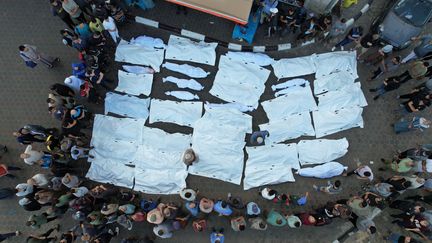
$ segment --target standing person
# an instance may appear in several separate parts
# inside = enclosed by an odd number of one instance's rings
[[[418,37],[413,37],[412,39],[413,41],[417,41],[419,40],[421,41],[419,45],[412,50],[404,59],[403,57],[402,63],[405,63],[409,61],[417,58],[421,58],[425,56],[429,53],[432,52],[432,35],[424,35],[426,36]]]
[[[395,77],[390,77],[385,79],[381,85],[376,88],[372,89],[369,89],[370,92],[377,92],[377,95],[373,97],[373,100],[376,100],[381,96],[390,91],[395,90],[399,88],[401,84],[398,77],[394,76]]]
[[[50,217],[49,219],[47,213],[43,213],[39,215],[31,215],[26,223],[27,226],[29,226],[34,229],[38,229],[43,225],[47,223],[56,219],[58,218],[56,217]]]
[[[261,0],[260,3],[263,8],[261,15],[260,22],[260,24],[262,24],[264,23],[264,19],[272,14],[271,9],[277,8],[278,2],[278,0]]]
[[[76,21],[81,22],[85,22],[86,20],[85,21],[84,15],[82,11],[79,7],[75,2],[74,0],[61,0],[63,9],[70,15],[70,17]]]
[[[263,188],[260,192],[260,194],[264,199],[272,201],[274,198],[275,200],[276,194],[277,196],[277,191],[274,190],[269,188]]]
[[[73,29],[74,25],[74,24],[69,14],[63,9],[62,4],[60,1],[61,0],[50,0],[51,6],[51,11],[54,16],[58,16],[69,28]]]
[[[5,199],[7,199],[13,197],[16,192],[16,190],[11,188],[0,188],[0,200]]]
[[[271,225],[273,226],[277,226],[279,227],[283,226],[287,224],[287,222],[284,216],[278,212],[276,212],[273,208],[266,216],[264,212],[264,216],[266,217],[266,222]]]
[[[357,26],[357,27],[352,28],[346,37],[341,41],[334,46],[331,50],[332,51],[333,51],[337,48],[340,47],[342,51],[344,50],[344,46],[354,41],[355,42],[358,44],[362,35],[363,35],[363,29],[361,26]]]
[[[431,121],[426,119],[422,117],[414,116],[411,121],[402,120],[395,123],[394,124],[394,130],[396,134],[400,134],[400,133],[418,130],[421,131],[430,127],[431,123]]]
[[[266,16],[266,21],[268,25],[267,32],[267,37],[271,37],[272,35],[277,33],[278,23],[278,9],[276,8],[271,8],[270,11],[271,14],[267,17]]]
[[[414,79],[418,80],[424,77],[428,70],[429,64],[428,62],[416,61],[411,64],[408,70],[398,76],[402,83],[404,83],[412,79]]]
[[[371,48],[379,44],[379,37],[381,37],[377,34],[368,33],[363,37],[361,38],[359,43],[356,45],[355,49],[358,50],[357,60],[359,60],[363,54],[364,54]]]
[[[102,72],[98,69],[87,68],[86,73],[86,77],[95,85],[100,85],[106,89],[108,90],[112,90],[111,89],[108,85],[107,87],[107,83],[111,83],[111,81],[106,78],[104,73]]]
[[[13,136],[15,136],[17,140],[20,144],[25,145],[30,144],[34,142],[45,142],[45,139],[39,138],[39,136],[37,135],[31,134],[28,130],[24,129],[23,128],[21,132],[13,132]]]
[[[380,64],[378,68],[374,71],[373,70],[372,75],[368,80],[369,81],[373,80],[380,76],[380,75],[384,73],[396,71],[399,66],[400,66],[401,62],[401,58],[400,56],[396,56],[392,58],[387,60],[388,61],[384,60],[384,62]]]
[[[180,192],[179,194],[181,198],[187,201],[192,202],[190,201],[195,201],[198,191],[197,189],[196,191],[192,189],[183,188]]]
[[[77,33],[80,38],[84,40],[88,41],[92,35],[92,32],[91,32],[88,24],[84,22],[82,22],[77,25],[76,25],[74,29],[75,33]]]
[[[269,132],[265,130],[263,131],[256,131],[252,133],[250,139],[250,143],[255,146],[262,145],[264,144],[265,138],[269,136]]]
[[[120,36],[119,36],[117,27],[113,18],[112,17],[107,15],[104,20],[102,24],[104,29],[108,31],[115,44],[119,43]]]
[[[90,30],[94,33],[97,32],[101,32],[105,29],[104,28],[101,21],[99,20],[100,19],[93,16],[90,16],[90,20],[89,25]]]
[[[35,46],[27,45],[29,44],[19,45],[19,53],[21,57],[26,63],[30,68],[31,66],[27,63],[31,62],[34,64],[29,64],[35,66],[36,66],[38,62],[40,62],[47,66],[48,68],[52,68],[53,67],[55,62],[59,62],[61,60],[58,58],[54,58],[47,55],[41,52],[39,52]]]
[[[283,37],[293,31],[294,31],[295,17],[295,12],[293,8],[288,8],[287,12],[286,13],[282,13],[279,18],[280,34],[281,37]]]
[[[305,29],[305,30],[298,35],[296,39],[298,40],[302,40],[310,36],[314,36],[317,31],[318,27],[317,23],[317,19],[313,17],[314,18],[310,18],[306,24]]]
[[[75,76],[72,75],[66,78],[65,77],[64,84],[67,86],[72,89],[74,93],[80,93],[80,87],[84,82],[83,80],[78,78]]]
[[[224,243],[224,228],[221,228],[218,232],[213,226],[212,231],[212,232],[210,236],[210,242],[213,243]]]
[[[361,216],[357,218],[356,223],[355,225],[358,230],[366,232],[370,234],[375,234],[376,232],[376,228],[375,224],[371,219],[366,217]]]
[[[326,40],[329,41],[329,40],[342,34],[345,33],[345,32],[347,28],[346,21],[347,20],[343,18],[335,21],[335,22],[332,26],[328,35],[327,36]]]
[[[57,240],[57,237],[49,237],[51,233],[55,230],[58,231],[60,227],[60,225],[55,225],[57,226],[50,229],[44,233],[39,235],[35,235],[31,234],[29,236],[26,240],[26,243],[48,243],[53,242]]]
[[[16,176],[9,173],[9,171],[14,170],[21,170],[21,168],[12,166],[8,166],[4,164],[0,164],[0,177],[6,176],[13,179],[17,177]]]
[[[50,89],[51,91],[55,91],[58,95],[66,97],[75,97],[76,94],[75,94],[74,90],[67,86],[63,84],[57,83],[52,85],[51,84]]]
[[[76,37],[76,34],[73,32],[67,29],[62,29],[64,30],[60,30],[60,33],[62,37],[62,43],[68,46],[73,47],[72,45],[73,43],[74,37]],[[73,29],[73,28],[74,27],[70,28]]]

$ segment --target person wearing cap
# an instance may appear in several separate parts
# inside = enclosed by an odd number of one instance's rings
[[[234,231],[238,232],[239,231],[244,231],[246,228],[246,221],[244,217],[243,216],[239,216],[237,217],[231,218],[230,223],[231,223],[231,227]]]
[[[271,8],[270,11],[270,15],[267,16],[265,20],[268,25],[267,30],[267,37],[271,37],[272,35],[277,33],[277,30],[279,21],[278,14],[279,10],[276,8]]]
[[[153,227],[153,231],[155,235],[159,237],[164,239],[169,238],[171,238],[173,235],[173,229],[171,224],[167,223],[161,223],[163,224],[159,224]]]
[[[247,215],[250,217],[257,217],[261,212],[261,210],[258,205],[254,202],[249,202],[247,205]]]
[[[196,153],[190,148],[189,148],[183,153],[182,157],[182,161],[188,166],[192,165],[193,163],[198,161],[198,157]]]
[[[179,194],[181,198],[187,201],[195,201],[198,191],[199,190],[195,191],[191,189],[185,188],[183,188],[180,192]]]
[[[84,82],[83,80],[75,76],[72,75],[64,79],[64,84],[73,90],[75,94],[78,94],[80,91],[80,87]]]
[[[201,198],[199,205],[199,208],[202,213],[210,214],[213,210],[214,204],[213,200],[209,199],[204,197],[205,198]]]
[[[278,2],[278,0],[261,0],[260,3],[262,7],[262,12],[260,20],[260,24],[262,24],[264,23],[264,19],[272,14],[271,10],[272,8],[274,13],[275,10],[274,9],[277,8]]]
[[[249,218],[248,221],[250,223],[250,227],[251,229],[263,231],[267,229],[268,227],[267,223],[260,217],[255,217],[253,218]]]
[[[257,131],[253,132],[250,138],[250,144],[256,146],[265,144],[264,143],[265,137],[267,137],[269,136],[269,132],[265,130],[263,131]]]
[[[233,212],[230,206],[229,206],[227,202],[220,200],[218,200],[214,205],[214,206],[213,210],[218,213],[219,213],[219,216],[230,216]]]

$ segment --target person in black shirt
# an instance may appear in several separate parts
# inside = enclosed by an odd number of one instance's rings
[[[45,140],[44,138],[40,138],[38,137],[40,136],[31,134],[27,129],[22,129],[21,131],[13,132],[13,134],[17,139],[17,140],[20,144],[24,144],[24,145],[28,144],[32,144],[34,142],[45,142]]]
[[[104,45],[105,47],[106,40],[103,35],[99,31],[95,31],[91,37],[89,38],[88,43],[89,46],[97,49],[103,51]]]
[[[51,5],[51,10],[54,16],[58,16],[63,22],[67,24],[69,28],[73,29],[75,25],[74,24],[69,14],[63,9],[62,4],[59,0],[52,0],[50,1]]]
[[[75,92],[72,89],[65,85],[58,83],[57,83],[50,86],[50,90],[55,91],[58,95],[66,97],[73,97],[75,96]]]
[[[286,34],[294,31],[295,17],[295,12],[293,8],[289,8],[287,12],[288,13],[283,13],[281,14],[279,19],[280,35],[282,37],[284,37]]]
[[[401,84],[399,81],[397,76],[392,77],[386,78],[380,86],[374,89],[370,89],[369,91],[371,92],[375,92],[379,93],[372,99],[376,100],[382,95],[389,91],[394,90],[399,88]]]
[[[357,44],[355,48],[358,52],[357,52],[358,54],[357,59],[360,59],[361,56],[369,50],[369,48],[376,46],[379,44],[379,36],[380,35],[376,34],[369,33],[360,39],[360,43]]]
[[[67,29],[62,29],[64,30],[60,30],[60,34],[62,35],[62,42],[66,45],[72,47],[73,41],[75,36],[76,37],[78,36],[73,32]]]

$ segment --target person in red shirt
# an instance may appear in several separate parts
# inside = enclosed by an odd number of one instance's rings
[[[21,170],[21,168],[12,166],[8,166],[4,164],[0,164],[0,177],[6,176],[12,178],[16,178],[16,176],[11,174],[9,174],[9,170]]]

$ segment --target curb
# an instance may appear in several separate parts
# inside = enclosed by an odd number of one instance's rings
[[[173,32],[180,35],[201,41],[211,42],[215,42],[219,45],[233,51],[259,52],[265,52],[282,51],[291,49],[292,47],[291,43],[284,43],[276,45],[258,46],[246,46],[234,43],[223,41],[195,32],[189,30],[171,26],[166,24],[160,23],[156,21],[142,17],[136,16],[135,19],[136,22],[151,27],[165,30]],[[351,26],[364,14],[369,10],[370,6],[374,0],[368,0],[367,4],[352,18],[346,21],[347,28]],[[315,42],[315,39],[302,44],[298,47],[302,47]]]

